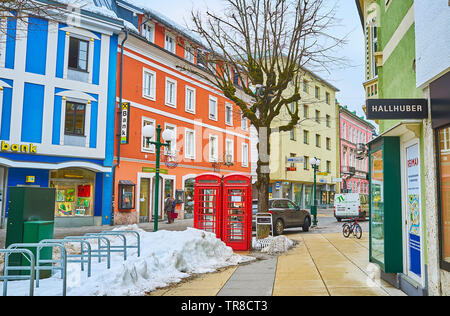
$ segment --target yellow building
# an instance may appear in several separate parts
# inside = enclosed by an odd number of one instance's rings
[[[270,162],[271,177],[271,186],[268,193],[271,198],[288,198],[295,202],[302,208],[308,209],[313,202],[313,193],[314,171],[310,163],[312,158],[320,159],[319,173],[328,173],[324,175],[317,175],[317,195],[318,205],[323,207],[334,203],[334,195],[339,189],[339,184],[335,182],[339,177],[340,160],[339,149],[339,111],[336,102],[336,94],[339,90],[324,80],[310,72],[305,72],[300,81],[302,99],[296,104],[291,104],[291,112],[297,105],[299,109],[300,123],[290,132],[280,132],[276,131],[277,126],[286,125],[290,120],[290,116],[286,108],[272,123]],[[287,160],[294,157],[299,158],[297,162],[291,162]]]

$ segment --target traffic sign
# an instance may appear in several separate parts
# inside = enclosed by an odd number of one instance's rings
[[[286,163],[304,163],[304,157],[287,157],[286,159]]]
[[[328,172],[318,172],[317,175],[322,176],[328,176]]]

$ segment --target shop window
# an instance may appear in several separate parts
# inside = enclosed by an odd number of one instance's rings
[[[118,209],[121,210],[131,210],[135,209],[135,185],[134,183],[130,181],[122,180],[123,181],[119,181],[119,198]]]
[[[191,178],[193,179],[189,179],[185,180],[184,185],[184,217],[187,218],[191,218],[193,217],[194,209],[194,202],[195,182],[195,178]]]
[[[94,207],[95,177],[95,173],[87,170],[79,169],[62,169],[64,170],[52,171],[50,173],[50,187],[56,189],[56,194],[55,217],[66,217],[75,216],[79,217],[84,216],[94,216]]]
[[[438,178],[440,189],[440,211],[439,218],[440,216],[441,244],[441,255],[442,267],[450,271],[450,163],[450,128],[448,127],[440,130],[438,133],[440,153],[439,158],[439,180]]]
[[[77,103],[71,102],[66,102],[65,123],[65,134],[68,135],[81,136],[85,136],[85,122],[86,108],[86,104]]]

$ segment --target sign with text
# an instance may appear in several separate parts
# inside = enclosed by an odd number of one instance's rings
[[[426,119],[428,116],[428,101],[425,99],[368,99],[366,103],[367,115],[367,119],[372,120],[380,120],[415,119]]]
[[[142,170],[142,172],[147,173],[156,173],[156,168],[143,167]],[[160,169],[159,172],[161,174],[165,174],[167,175],[169,173],[167,169]]]
[[[126,102],[128,103],[122,103],[121,110],[121,144],[128,144],[129,142],[129,127],[130,107],[130,103]]]

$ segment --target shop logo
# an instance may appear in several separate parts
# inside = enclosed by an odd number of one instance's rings
[[[37,146],[31,144],[27,145],[11,144],[8,143],[4,141],[2,141],[1,144],[1,151],[3,152],[7,152],[28,153],[33,154],[37,153]]]
[[[419,165],[419,163],[418,158],[413,158],[415,159],[408,160],[407,164],[408,166],[408,168],[415,167]]]

